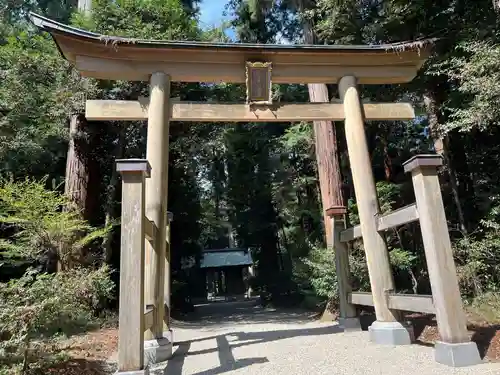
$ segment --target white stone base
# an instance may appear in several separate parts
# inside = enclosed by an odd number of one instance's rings
[[[387,345],[408,345],[414,342],[414,336],[413,327],[408,324],[403,324],[399,322],[387,322],[375,321],[369,328],[370,341],[378,344]]]
[[[436,362],[453,367],[462,367],[476,365],[482,362],[477,346],[475,342],[455,343],[448,343],[437,341],[435,344],[435,358]]]
[[[172,331],[168,332],[164,332],[164,337],[159,339],[149,340],[144,342],[144,361],[145,365],[161,363],[171,358],[172,356],[173,348]]]

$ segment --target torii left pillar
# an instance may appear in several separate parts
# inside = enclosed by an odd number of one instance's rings
[[[151,329],[145,332],[145,340],[144,350],[147,363],[158,363],[169,359],[172,355],[172,338],[170,333],[164,333],[165,305],[165,281],[170,279],[168,274],[170,270],[165,261],[167,238],[167,212],[168,178],[169,123],[170,77],[162,72],[156,72],[151,75],[150,82],[150,102],[148,112],[147,143],[146,157],[151,166],[151,177],[146,182],[146,217],[155,224],[157,232],[152,241],[146,240],[145,253],[145,304],[154,306],[153,321]]]
[[[377,220],[380,210],[366,138],[364,126],[365,116],[358,89],[356,76],[346,76],[340,79],[338,86],[340,95],[344,105],[345,117],[345,129],[347,145],[357,205],[359,214],[361,230],[369,275],[374,306],[377,320],[370,327],[370,340],[379,344],[399,345],[410,344],[413,340],[413,332],[411,327],[400,322],[401,316],[399,311],[390,309],[388,305],[387,293],[394,291],[394,282],[387,247],[383,233],[379,233],[377,227]]]

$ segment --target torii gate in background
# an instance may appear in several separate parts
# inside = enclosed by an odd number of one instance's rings
[[[133,101],[86,101],[87,120],[148,120],[146,160],[117,160],[117,167],[123,177],[118,372],[145,374],[148,364],[164,361],[172,355],[172,338],[170,328],[170,275],[169,258],[166,251],[167,229],[168,145],[170,121],[261,122],[286,122],[324,120],[344,121],[351,169],[361,224],[345,230],[346,207],[331,207],[326,210],[333,222],[340,304],[340,324],[347,330],[360,328],[354,305],[370,305],[375,307],[376,320],[370,328],[370,338],[374,343],[395,345],[408,344],[413,340],[412,329],[403,322],[400,310],[436,313],[441,340],[435,345],[436,361],[453,366],[473,365],[480,362],[477,346],[469,340],[437,174],[441,159],[435,155],[416,156],[406,163],[405,170],[411,172],[417,203],[385,215],[380,213],[364,127],[365,120],[412,120],[415,116],[412,106],[406,103],[361,103],[358,84],[396,84],[412,81],[430,52],[426,42],[375,46],[275,45],[153,41],[100,35],[61,24],[32,13],[33,23],[52,35],[62,54],[82,75],[99,79],[150,81],[150,96]],[[433,296],[396,294],[383,231],[418,219],[421,225]],[[246,83],[247,99],[245,103],[196,103],[170,100],[170,82],[221,82]],[[272,103],[271,83],[294,84],[323,83],[338,84],[341,103]],[[347,242],[358,237],[363,239],[371,285],[371,293],[351,292]]]

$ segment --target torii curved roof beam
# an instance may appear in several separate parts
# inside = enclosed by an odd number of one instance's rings
[[[168,41],[146,40],[101,35],[65,25],[33,13],[30,13],[31,20],[39,28],[50,33],[54,39],[63,56],[85,76],[101,79],[133,80],[148,80],[153,72],[162,71],[170,75],[172,81],[191,82],[229,82],[240,83],[245,82],[245,61],[259,61],[272,62],[272,82],[277,83],[336,83],[342,76],[355,75],[362,84],[381,84],[402,83],[411,81],[428,56],[431,44],[429,40],[417,42],[380,45],[283,45]]]

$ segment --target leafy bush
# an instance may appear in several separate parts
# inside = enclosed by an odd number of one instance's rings
[[[473,318],[497,324],[500,323],[500,292],[487,292],[473,299],[471,304],[466,307],[467,311],[472,314]]]
[[[334,300],[338,300],[337,279],[335,268],[335,253],[333,248],[313,248],[310,252],[308,257],[303,259],[304,263],[310,268],[310,281],[311,285],[317,294],[319,296]]]
[[[26,179],[22,181],[12,181],[6,180],[0,181],[0,223],[5,224],[15,232],[10,239],[0,240],[0,254],[7,258],[18,258],[31,259],[44,264],[46,269],[53,271],[58,261],[62,269],[68,269],[77,264],[88,263],[92,261],[91,257],[82,250],[96,239],[104,236],[110,228],[94,229],[86,221],[81,219],[79,212],[72,209],[66,209],[71,205],[67,197],[57,192],[45,188],[45,180],[38,181]]]
[[[66,336],[80,332],[87,328],[93,320],[93,312],[99,304],[102,298],[110,298],[114,287],[109,277],[109,269],[105,266],[97,270],[74,269],[67,272],[61,272],[53,274],[39,273],[32,269],[28,270],[22,278],[5,283],[0,283],[0,336],[2,340],[0,344],[0,365],[13,366],[22,373],[26,373],[31,362],[35,362],[37,367],[53,358],[54,352],[50,344],[53,339],[62,335]]]
[[[32,367],[42,367],[55,358],[56,353],[54,340],[60,336],[66,336],[85,330],[94,320],[95,313],[102,305],[104,300],[111,298],[114,286],[110,278],[110,271],[107,266],[83,268],[82,265],[90,265],[93,259],[85,253],[86,245],[106,233],[107,229],[93,229],[86,221],[82,220],[78,212],[70,208],[67,198],[58,192],[45,189],[45,180],[37,181],[28,179],[19,182],[0,180],[0,221],[3,225],[1,234],[7,238],[0,239],[0,254],[6,262],[13,259],[42,264],[42,267],[28,269],[22,277],[0,285],[0,373],[3,369],[17,370],[24,374]],[[57,273],[47,273],[42,270],[54,271],[58,262],[62,271]]]

